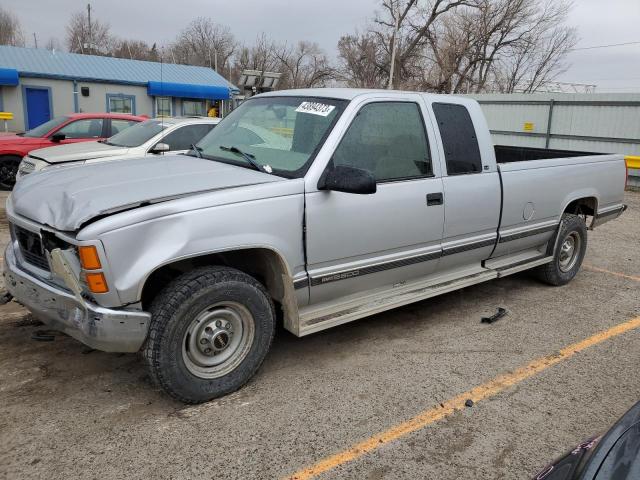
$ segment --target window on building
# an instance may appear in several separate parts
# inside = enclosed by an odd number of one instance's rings
[[[172,114],[172,102],[170,97],[156,97],[156,117],[170,117]]]
[[[448,175],[482,173],[482,162],[475,129],[468,111],[464,106],[444,103],[434,103],[433,108],[438,125],[444,149]]]
[[[110,113],[114,113],[135,114],[135,96],[131,95],[119,95],[107,94],[107,98],[108,110]]]
[[[205,104],[205,100],[183,100],[182,105],[182,114],[185,116],[206,116]]]
[[[101,138],[103,129],[103,119],[96,118],[94,119],[83,119],[72,122],[66,125],[56,132],[56,134],[64,134],[66,139],[95,138]]]
[[[120,119],[111,119],[111,135],[115,135],[115,134],[119,133],[129,127],[135,125],[140,122],[135,121]]]
[[[381,102],[365,105],[356,116],[335,152],[333,158],[334,164],[350,166],[370,171],[379,182],[426,177],[432,175],[430,154],[423,121],[417,104],[405,102]]]
[[[189,125],[179,128],[168,134],[160,142],[168,144],[171,151],[182,150],[189,150],[192,144],[195,145],[215,126],[212,124],[198,124],[196,125]]]

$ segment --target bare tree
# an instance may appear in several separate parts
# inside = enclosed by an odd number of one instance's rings
[[[531,17],[528,28],[520,40],[509,46],[506,53],[497,61],[494,69],[496,89],[509,93],[517,91],[529,93],[542,89],[567,69],[566,58],[567,54],[577,43],[576,29],[566,26],[565,22],[569,12],[571,4],[565,1],[553,2],[549,0]]]
[[[276,72],[280,73],[280,63],[277,54],[278,46],[263,33],[256,38],[255,43],[251,46],[242,45],[237,50],[233,63],[233,71],[231,78],[237,79],[242,71],[247,69],[254,70]]]
[[[384,51],[372,34],[368,32],[342,36],[338,43],[338,59],[339,63],[336,72],[336,78],[350,87],[363,88],[383,88],[389,76],[383,66],[386,57]]]
[[[86,15],[82,10],[72,15],[66,28],[67,35],[66,40],[67,49],[73,53],[79,53],[97,55],[109,55],[113,49],[114,39],[111,34],[109,25],[98,20],[92,19],[90,24]]]
[[[280,64],[279,72],[283,74],[282,83],[281,88],[308,88],[325,86],[334,77],[334,70],[331,66],[328,58],[316,43],[301,41],[294,47],[289,47],[285,44],[276,51],[275,55]]]
[[[565,25],[571,5],[570,0],[425,0],[381,0],[381,8],[367,34],[343,36],[338,45],[341,74],[349,85],[383,85],[378,76],[389,76],[392,53],[395,46],[394,86],[447,93],[497,91],[535,91],[551,81],[562,71],[567,52],[574,46],[576,39],[575,30]],[[365,76],[373,80],[364,81]]]
[[[115,42],[114,49],[109,53],[113,56],[119,58],[125,58],[137,60],[156,61],[160,61],[160,56],[155,43],[151,46],[144,41],[134,40],[119,40]]]
[[[20,23],[17,17],[12,13],[0,7],[0,45],[21,46],[25,46],[25,40],[23,31]]]
[[[230,60],[236,50],[237,46],[235,39],[229,27],[215,23],[210,18],[198,17],[189,24],[180,34],[178,38],[171,47],[171,53],[178,63],[205,66],[216,69],[220,72],[230,74]]]
[[[425,3],[418,0],[382,0],[382,11],[377,14],[374,22],[378,27],[372,29],[372,33],[376,36],[380,44],[387,52],[388,60],[382,68],[389,73],[391,54],[395,44],[396,52],[394,69],[395,73],[394,85],[403,87],[407,87],[415,77],[420,75],[420,71],[424,66],[421,61],[424,57],[423,50],[438,21],[454,12],[461,7],[474,5],[476,0],[431,0]]]

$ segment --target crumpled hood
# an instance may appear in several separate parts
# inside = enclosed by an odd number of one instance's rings
[[[10,198],[12,211],[16,214],[61,231],[74,231],[93,218],[145,205],[210,191],[284,180],[279,177],[233,165],[182,155],[166,155],[161,157],[147,157],[120,162],[107,162],[47,170],[29,175],[16,184]]]
[[[128,148],[108,145],[95,141],[81,142],[54,146],[31,151],[29,155],[45,161],[51,164],[79,161],[121,155],[128,153]]]

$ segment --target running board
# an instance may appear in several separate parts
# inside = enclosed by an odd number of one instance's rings
[[[516,263],[512,265],[503,267],[497,270],[499,279],[500,278],[516,273],[549,263],[553,260],[554,256],[541,256],[541,257],[523,262]]]
[[[412,282],[393,288],[375,291],[348,301],[335,304],[316,306],[302,310],[299,317],[300,325],[298,336],[303,336],[402,306],[457,290],[493,279],[503,277],[548,263],[553,260],[553,256],[542,256],[504,266],[494,270],[487,269],[461,278],[440,283],[425,280]]]
[[[433,280],[412,282],[402,286],[371,293],[343,303],[320,307],[316,307],[300,313],[300,325],[299,336],[303,336],[392,309],[490,280],[498,277],[498,271],[486,270],[462,278],[442,283],[434,284]]]

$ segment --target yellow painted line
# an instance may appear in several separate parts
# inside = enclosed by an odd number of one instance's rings
[[[640,282],[640,277],[612,271],[589,265],[585,264],[582,266],[587,270],[595,272],[603,273],[618,277]]]
[[[513,371],[499,376],[482,385],[476,387],[449,400],[438,406],[425,411],[407,421],[375,435],[340,452],[323,459],[313,465],[298,471],[287,478],[291,480],[307,480],[354,460],[385,445],[451,415],[458,410],[464,409],[466,400],[470,399],[476,402],[492,397],[517,384],[591,347],[629,331],[640,327],[640,316],[596,334],[586,339],[568,346],[551,355],[537,359],[524,366]]]
[[[640,156],[626,156],[625,159],[627,167],[627,168],[636,169],[640,169]]]

